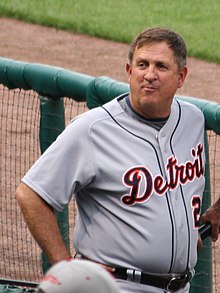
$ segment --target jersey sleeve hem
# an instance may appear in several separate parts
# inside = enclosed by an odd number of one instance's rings
[[[57,211],[60,212],[64,209],[64,206],[61,205],[54,201],[53,198],[44,191],[35,185],[32,181],[28,180],[26,177],[22,179],[22,182],[28,186],[30,188],[40,197],[46,202],[53,208]]]

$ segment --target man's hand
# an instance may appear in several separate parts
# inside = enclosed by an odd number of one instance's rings
[[[220,229],[220,198],[211,206],[210,206],[202,216],[202,221],[203,223],[210,222],[212,226],[212,241],[214,241],[214,242],[218,240]]]

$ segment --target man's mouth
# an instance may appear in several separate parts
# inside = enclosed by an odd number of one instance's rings
[[[158,90],[158,87],[155,86],[145,85],[141,87],[143,88],[142,89],[145,91],[149,92],[153,92]]]

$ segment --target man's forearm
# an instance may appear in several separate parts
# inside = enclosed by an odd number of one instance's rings
[[[71,258],[70,253],[66,247],[59,230],[57,222],[56,217],[52,208],[42,199],[34,192],[28,187],[22,183],[16,191],[16,196],[25,220],[32,234],[36,241],[43,251],[47,256],[51,264],[53,264],[61,260]]]

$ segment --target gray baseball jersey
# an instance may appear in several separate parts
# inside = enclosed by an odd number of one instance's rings
[[[89,111],[75,118],[52,145],[33,166],[22,180],[52,206],[60,211],[67,205],[74,192],[79,211],[74,233],[74,246],[76,251],[93,260],[110,265],[137,269],[152,273],[166,274],[171,273],[183,273],[186,269],[195,267],[197,257],[198,222],[205,180],[204,175],[205,158],[204,141],[204,118],[202,113],[196,106],[174,99],[168,121],[159,131],[131,117],[123,110],[118,101],[125,96],[115,99],[101,107]],[[148,292],[139,290],[135,292]]]

